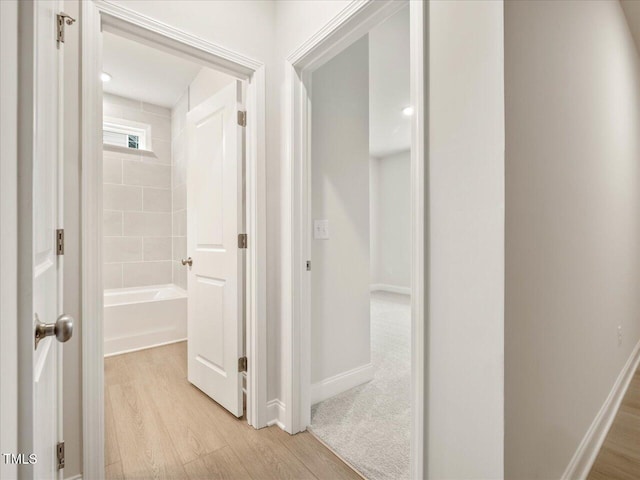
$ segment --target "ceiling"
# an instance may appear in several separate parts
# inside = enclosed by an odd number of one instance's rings
[[[408,6],[369,32],[369,82],[370,150],[370,154],[377,157],[386,155],[410,148],[410,118],[402,114],[402,109],[410,104],[409,8]]]
[[[170,108],[174,106],[180,97],[201,69],[200,65],[168,53],[104,31],[103,36],[103,71],[109,73],[112,77],[111,81],[102,83],[105,92]]]

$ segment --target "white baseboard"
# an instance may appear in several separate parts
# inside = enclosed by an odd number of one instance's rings
[[[411,294],[411,287],[400,286],[387,284],[376,283],[378,284],[370,284],[370,291],[384,291],[392,293],[402,294],[409,295]]]
[[[66,477],[65,480],[82,480],[82,476],[83,475],[79,474],[71,477]]]
[[[638,342],[617,379],[611,391],[579,445],[563,475],[561,480],[584,480],[589,473],[611,426],[631,380],[640,362],[640,342]]]
[[[267,419],[268,417],[267,426],[276,425],[283,430],[285,430],[284,417],[285,419],[285,404],[278,399],[274,399],[267,402]]]
[[[310,393],[311,405],[315,404],[369,381],[373,379],[373,367],[371,363],[364,365],[328,378],[322,381],[311,385]]]
[[[112,356],[123,355],[121,354],[132,353],[138,351],[159,347],[181,342],[187,341],[187,337],[173,340],[151,344],[140,347],[123,350],[105,354],[104,357],[107,358]]]

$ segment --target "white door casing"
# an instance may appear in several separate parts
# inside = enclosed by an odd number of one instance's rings
[[[44,323],[55,323],[60,313],[62,258],[56,254],[56,230],[60,224],[62,210],[59,198],[61,176],[60,149],[61,122],[59,117],[61,102],[60,94],[61,52],[56,43],[56,17],[60,10],[60,2],[56,1],[34,2],[20,8],[21,26],[32,22],[33,44],[29,54],[33,56],[29,80],[20,86],[24,89],[19,104],[25,119],[21,126],[30,129],[19,138],[24,153],[20,157],[22,177],[19,181],[19,213],[24,223],[19,228],[19,258],[28,260],[18,264],[19,270],[24,268],[19,286],[19,301],[23,306],[19,315],[19,322],[27,322],[31,328],[20,330],[18,347],[25,353],[19,358],[21,372],[26,372],[19,379],[20,400],[19,406],[22,410],[19,420],[21,454],[32,454],[37,461],[27,460],[32,466],[20,466],[24,478],[46,479],[61,478],[61,472],[58,468],[57,444],[61,439],[61,372],[61,347],[54,336],[45,337],[35,346],[36,319]],[[27,73],[29,67],[21,67],[21,72]],[[28,141],[32,150],[24,148]]]
[[[187,251],[193,262],[188,271],[188,380],[237,417],[243,415],[241,375],[238,371],[238,361],[243,351],[243,303],[244,255],[238,244],[238,234],[243,232],[243,166],[242,129],[237,122],[241,103],[241,82],[236,81],[188,112],[187,121]]]

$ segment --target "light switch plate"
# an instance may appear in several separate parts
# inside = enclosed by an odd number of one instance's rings
[[[314,220],[314,239],[321,240],[329,239],[329,222],[326,218],[321,220]]]

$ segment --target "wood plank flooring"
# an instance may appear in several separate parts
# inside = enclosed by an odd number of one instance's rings
[[[588,480],[636,480],[640,478],[640,368],[634,375],[617,414],[589,475]]]
[[[105,359],[105,453],[106,475],[107,479],[185,479],[189,480],[238,479],[317,479],[338,480],[363,478],[307,432],[291,436],[275,426],[256,431],[244,421],[237,419],[188,382],[186,378],[186,342],[174,344]]]

